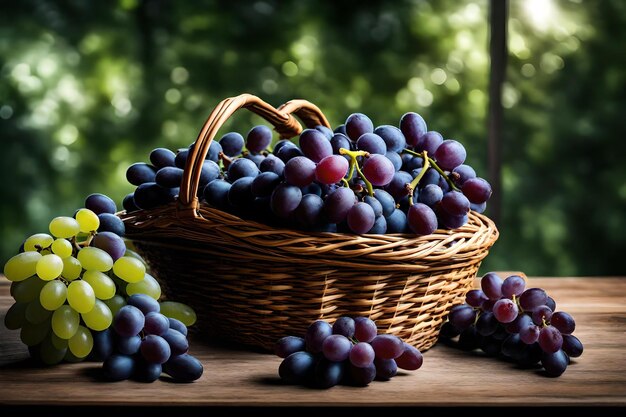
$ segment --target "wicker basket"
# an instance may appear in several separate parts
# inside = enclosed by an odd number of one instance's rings
[[[187,303],[197,311],[199,330],[210,336],[270,349],[278,338],[287,335],[303,335],[308,324],[317,319],[333,320],[341,315],[368,316],[376,321],[380,331],[394,334],[424,351],[436,342],[441,323],[453,305],[457,304],[471,287],[481,262],[499,235],[494,223],[484,216],[471,211],[467,225],[455,230],[437,230],[434,234],[420,237],[402,234],[360,236],[340,233],[313,233],[279,229],[243,219],[199,203],[196,196],[200,171],[211,141],[221,126],[237,109],[245,107],[268,120],[283,137],[289,138],[298,135],[302,128],[291,114],[295,113],[308,127],[329,124],[317,107],[303,100],[293,100],[276,109],[256,97],[245,94],[221,102],[208,118],[188,159],[178,202],[150,210],[141,210],[121,215],[127,229],[127,235],[150,264],[164,288],[167,297]]]

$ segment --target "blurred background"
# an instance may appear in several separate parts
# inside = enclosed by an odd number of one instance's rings
[[[130,0],[93,1],[83,0],[0,0],[0,261],[5,262],[29,234],[47,231],[48,220],[59,215],[71,215],[89,193],[102,192],[120,202],[134,188],[125,181],[125,170],[132,162],[147,161],[150,150],[156,147],[181,148],[190,145],[210,111],[221,99],[249,91],[276,106],[292,98],[305,98],[317,104],[335,127],[354,111],[368,114],[376,124],[397,124],[401,115],[410,110],[422,114],[431,129],[462,142],[468,150],[468,161],[481,176],[487,177],[487,120],[489,76],[489,4],[487,0],[308,1],[301,0],[218,1]],[[530,275],[625,275],[626,242],[626,2],[619,0],[510,0],[508,27],[508,61],[502,95],[504,111],[500,237],[480,270],[521,270]],[[245,133],[261,120],[242,111],[221,130]]]

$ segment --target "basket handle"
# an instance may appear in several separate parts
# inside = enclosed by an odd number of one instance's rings
[[[202,167],[212,141],[218,131],[230,116],[241,108],[245,108],[262,117],[273,125],[275,130],[279,133],[281,138],[291,138],[298,135],[302,130],[300,123],[293,117],[292,113],[302,120],[306,126],[312,128],[318,125],[331,126],[319,108],[306,100],[292,100],[284,104],[277,109],[252,94],[242,94],[235,97],[228,98],[219,103],[208,117],[199,133],[192,151],[188,157],[182,180],[178,202],[178,215],[184,217],[197,217],[198,200],[197,195],[198,186]]]

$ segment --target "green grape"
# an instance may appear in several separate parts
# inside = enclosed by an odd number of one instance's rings
[[[79,313],[85,313],[91,311],[95,304],[95,296],[93,288],[85,281],[77,280],[71,282],[67,289],[67,300],[70,306]]]
[[[58,238],[64,238],[69,239],[75,237],[79,232],[79,224],[77,220],[71,217],[62,216],[64,217],[57,217],[52,220],[49,225],[49,229],[52,235]]]
[[[79,314],[68,305],[63,305],[52,314],[52,329],[57,336],[63,339],[70,339],[77,331],[80,319]]]
[[[39,298],[40,304],[47,310],[53,311],[57,309],[64,304],[67,298],[67,288],[65,284],[61,281],[57,280],[53,280],[45,284],[45,285],[41,290]]]
[[[109,308],[112,313],[114,317],[120,309],[127,304],[124,298],[124,297],[118,294],[111,298],[103,301]]]
[[[50,330],[50,322],[46,320],[40,323],[35,324],[25,321],[21,329],[20,334],[20,338],[23,343],[28,346],[34,346],[39,344],[45,339],[48,334]]]
[[[126,242],[126,244],[127,248],[124,256],[134,258],[138,260],[143,263],[145,268],[146,268],[147,270],[148,266],[145,260],[135,251],[128,248],[128,247],[131,243],[130,242]]]
[[[41,290],[46,283],[46,281],[41,280],[38,276],[33,276],[23,281],[12,282],[10,289],[10,293],[13,298],[18,302],[29,302],[33,300],[38,297]]]
[[[52,236],[44,233],[38,233],[40,234],[35,234],[26,239],[24,243],[24,251],[39,251],[43,249],[47,248],[52,244],[54,240]]]
[[[80,232],[87,233],[97,231],[100,225],[100,221],[97,215],[92,211],[88,209],[82,208],[76,213],[75,217],[78,222]]]
[[[52,335],[50,335],[44,339],[39,348],[39,356],[41,360],[44,364],[50,365],[54,365],[60,363],[63,359],[67,351],[67,346],[64,348],[57,348],[52,340]]]
[[[93,247],[85,247],[78,252],[77,259],[85,270],[94,270],[102,272],[107,272],[113,267],[113,261],[110,255],[103,250]]]
[[[62,259],[58,256],[53,254],[49,254],[43,256],[37,263],[36,268],[36,272],[39,277],[43,280],[48,281],[58,278],[61,274],[63,269],[63,263]]]
[[[177,319],[183,323],[187,326],[191,326],[196,322],[197,318],[196,314],[192,308],[182,303],[170,301],[165,301],[160,303],[160,313],[168,317]]]
[[[113,280],[107,275],[101,272],[97,271],[86,271],[83,275],[82,279],[86,282],[91,286],[93,290],[95,295],[98,299],[105,300],[109,299],[115,295],[116,291],[116,286]]]
[[[113,270],[116,276],[120,278],[129,283],[135,283],[139,282],[144,279],[146,270],[144,264],[138,260],[134,258],[124,256],[118,259],[113,265]]]
[[[52,244],[51,248],[53,253],[62,258],[66,258],[72,255],[73,251],[73,246],[68,240],[60,238],[62,239],[56,239]]]
[[[151,274],[146,273],[144,279],[138,282],[134,283],[129,283],[126,287],[126,292],[129,296],[135,294],[145,294],[157,300],[161,297],[161,289],[159,284],[155,278],[150,275]]]
[[[85,327],[79,325],[77,330],[75,334],[69,339],[68,343],[68,347],[71,353],[78,358],[83,358],[87,356],[91,351],[93,347],[93,338],[91,332]]]
[[[70,256],[62,259],[63,265],[62,277],[68,281],[72,281],[79,277],[82,271],[82,266],[78,259]]]
[[[4,318],[4,323],[6,328],[10,330],[16,330],[21,328],[26,320],[25,315],[26,309],[28,305],[27,303],[17,302],[10,307],[6,314]]]
[[[81,315],[84,322],[87,326],[89,328],[96,331],[101,331],[107,329],[111,325],[113,317],[111,311],[107,305],[103,301],[97,300],[92,310],[87,313],[84,313]]]
[[[62,349],[66,349],[68,344],[68,340],[67,339],[63,339],[58,336],[53,332],[52,333],[51,331],[49,336],[51,341],[55,348],[60,350]]]
[[[36,267],[42,256],[39,252],[23,252],[9,259],[4,266],[4,274],[9,281],[22,281],[36,274]]]
[[[38,298],[28,303],[25,313],[26,320],[31,323],[36,324],[43,322],[50,318],[52,312],[44,308],[40,302]]]

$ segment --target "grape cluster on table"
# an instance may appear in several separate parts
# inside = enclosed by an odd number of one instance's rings
[[[416,113],[406,113],[400,120],[399,127],[384,125],[376,127],[365,114],[355,113],[333,131],[323,126],[304,130],[299,137],[298,144],[286,139],[278,141],[270,151],[272,132],[267,126],[257,126],[250,130],[245,140],[239,133],[229,132],[211,143],[199,177],[198,197],[212,207],[269,225],[318,232],[340,232],[360,234],[411,233],[427,236],[439,228],[455,229],[467,223],[469,210],[482,213],[491,194],[489,182],[477,176],[473,168],[465,164],[466,150],[457,140],[445,139],[437,131],[428,131],[424,119]],[[124,198],[124,208],[129,212],[141,209],[150,209],[173,202],[179,193],[185,164],[195,143],[175,153],[162,147],[152,150],[149,163],[135,163],[127,169],[127,180],[138,188]]]
[[[89,358],[101,360],[106,359],[106,343],[110,335],[109,329],[114,322],[114,316],[135,298],[148,299],[165,315],[191,325],[195,320],[195,314],[189,306],[172,301],[157,302],[161,296],[161,288],[156,279],[147,272],[144,260],[135,252],[127,248],[123,238],[125,231],[124,222],[114,214],[118,211],[115,202],[103,194],[92,194],[85,200],[85,207],[76,211],[73,216],[56,217],[49,223],[49,233],[38,233],[27,238],[19,249],[19,253],[8,260],[4,266],[4,274],[11,283],[10,292],[15,301],[5,316],[5,326],[11,330],[20,330],[20,340],[28,346],[31,357],[50,366],[62,362],[78,362]]]
[[[556,310],[556,303],[542,288],[526,288],[526,282],[521,276],[512,275],[503,280],[496,273],[488,273],[481,278],[481,289],[473,289],[467,293],[465,303],[454,307],[449,314],[447,322],[441,327],[440,338],[447,340],[459,336],[456,346],[465,350],[480,349],[490,356],[503,356],[512,360],[523,366],[531,367],[541,363],[547,375],[556,377],[561,375],[570,363],[570,358],[578,358],[583,353],[583,346],[579,339],[572,334],[575,329],[575,322],[572,316],[567,313]]]
[[[422,366],[423,358],[419,350],[393,335],[379,334],[375,322],[365,317],[352,318],[342,315],[332,326],[324,320],[317,320],[308,327],[305,337],[287,336],[279,340],[275,346],[275,352],[279,357],[284,358],[279,367],[279,375],[286,383],[328,388],[340,384],[359,386],[366,386],[375,379],[388,380],[397,374],[398,368],[406,370],[417,370]]]

